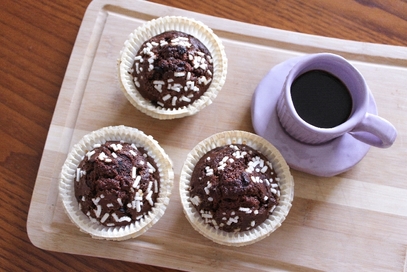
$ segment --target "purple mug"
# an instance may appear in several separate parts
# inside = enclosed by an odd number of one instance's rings
[[[374,114],[368,113],[369,93],[370,92],[364,79],[360,72],[343,57],[329,53],[310,54],[294,65],[287,76],[280,96],[277,103],[277,111],[280,122],[288,134],[299,141],[308,144],[321,144],[348,133],[357,139],[367,144],[378,147],[385,148],[391,146],[395,140],[397,135],[396,130],[392,124],[386,120]],[[347,90],[350,98],[349,115],[343,122],[332,125],[332,127],[323,127],[313,124],[307,119],[299,115],[300,110],[299,105],[295,104],[293,84],[302,84],[296,81],[299,77],[309,72],[315,72],[315,71],[327,73],[332,76],[342,84]],[[318,104],[313,105],[312,103],[324,103],[317,99],[310,98],[324,93],[315,93],[306,97],[309,101],[301,107],[309,107],[318,109]],[[329,120],[330,114],[335,113],[328,106],[329,111],[318,113],[325,119]],[[330,93],[326,99],[333,98]],[[344,102],[336,102],[331,105],[336,106],[335,103],[346,103]],[[327,86],[323,92],[330,90]],[[300,85],[299,90],[304,91]],[[298,103],[302,103],[301,98]]]

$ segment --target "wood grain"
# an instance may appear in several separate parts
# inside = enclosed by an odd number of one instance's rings
[[[32,192],[50,123],[77,33],[89,1],[17,1],[5,0],[0,3],[0,98],[1,152],[0,156],[2,208],[3,214],[0,220],[0,231],[3,238],[0,242],[0,267],[6,271],[48,271],[52,270],[65,271],[172,271],[170,269],[148,266],[134,263],[45,251],[34,247],[27,236],[26,223]],[[202,1],[197,2],[168,0],[155,2],[202,13],[244,22],[299,32],[338,38],[378,43],[407,46],[407,3],[403,1],[306,1],[218,1],[214,2]],[[325,211],[320,211],[316,202],[302,198],[293,213],[300,212],[304,208],[308,216],[303,223],[309,225],[327,222],[320,216],[328,216],[330,211],[342,208],[336,205],[324,206]],[[367,213],[365,222],[357,222],[370,229],[375,228],[375,218]],[[338,229],[349,228],[344,224],[338,224]],[[406,239],[400,235],[391,239]],[[379,229],[375,229],[375,233],[380,234]],[[354,230],[362,233],[359,227]],[[304,188],[300,193],[307,193]],[[317,226],[325,228],[323,224]]]

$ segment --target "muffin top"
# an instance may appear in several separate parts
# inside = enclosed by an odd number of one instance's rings
[[[213,77],[213,67],[211,54],[202,42],[193,36],[179,31],[167,31],[153,37],[147,41],[143,43],[135,57],[131,73],[133,77],[135,85],[140,94],[154,105],[164,108],[171,109],[180,108],[191,104],[202,96],[209,87]]]
[[[91,221],[99,223],[109,227],[127,225],[135,221],[139,220],[151,210],[159,195],[160,178],[158,169],[155,162],[142,147],[137,147],[133,144],[126,143],[121,141],[107,141],[106,143],[95,145],[93,150],[88,151],[78,166],[76,173],[74,185],[75,197],[79,204],[80,210],[89,217]]]
[[[279,179],[274,171],[272,165],[263,154],[244,144],[235,144],[218,147],[208,152],[197,162],[192,173],[190,187],[190,200],[193,205],[206,223],[218,229],[228,232],[236,232],[249,230],[255,228],[266,220],[276,207],[279,201],[280,194]]]

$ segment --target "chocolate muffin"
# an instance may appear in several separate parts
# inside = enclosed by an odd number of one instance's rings
[[[125,42],[118,62],[119,81],[122,91],[131,104],[143,113],[158,119],[173,119],[193,115],[212,103],[225,83],[227,71],[227,60],[224,48],[221,41],[209,27],[200,22],[190,18],[175,16],[166,16],[149,21],[133,31]]]
[[[145,99],[150,100],[153,105],[169,109],[184,107],[192,103],[201,97],[204,92],[208,89],[212,80],[213,72],[213,63],[211,54],[207,48],[196,38],[188,34],[178,31],[167,31],[156,36],[150,39],[143,44],[136,55],[133,67],[132,74],[134,78],[134,82],[140,93]]]
[[[244,131],[225,131],[209,137],[202,141],[191,150],[186,159],[182,169],[179,189],[184,212],[192,227],[205,237],[219,244],[231,246],[242,246],[254,243],[266,237],[279,227],[286,217],[291,207],[294,193],[294,183],[289,168],[284,159],[276,148],[260,136]]]
[[[278,183],[279,179],[273,170],[273,166],[263,154],[244,144],[233,144],[225,146],[218,147],[205,154],[197,163],[192,174],[190,186],[190,199],[205,222],[218,229],[230,232],[237,232],[243,230],[249,230],[258,226],[266,220],[278,204],[280,193],[280,189]]]
[[[86,135],[77,143],[73,146],[62,168],[59,186],[59,193],[64,208],[71,221],[82,231],[89,234],[94,238],[112,240],[123,240],[139,236],[153,226],[163,215],[169,202],[169,198],[173,184],[174,174],[171,160],[165,152],[155,140],[138,129],[124,126],[110,126],[93,131]]]
[[[95,220],[100,223],[106,226],[123,226],[140,219],[146,215],[151,210],[155,203],[159,193],[160,176],[155,162],[142,147],[137,147],[133,144],[126,143],[121,141],[109,141],[103,144],[96,144],[95,148],[86,153],[85,157],[78,166],[75,178],[75,196],[83,213],[87,215],[91,220]]]

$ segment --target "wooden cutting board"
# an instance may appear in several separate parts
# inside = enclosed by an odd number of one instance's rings
[[[48,250],[109,258],[186,270],[201,271],[211,269],[230,271],[293,270],[366,271],[381,270],[406,271],[407,221],[407,48],[341,40],[284,31],[217,18],[141,1],[125,1],[95,0],[89,6],[82,23],[62,86],[44,150],[33,194],[27,222],[28,235],[35,246]],[[183,214],[178,191],[179,174],[186,155],[199,141],[217,132],[235,129],[253,131],[250,115],[251,98],[258,83],[272,67],[290,58],[316,52],[330,52],[342,55],[353,63],[364,75],[375,98],[380,115],[394,124],[398,131],[398,137],[394,145],[387,149],[371,148],[362,161],[346,173],[330,178],[318,177],[292,170],[295,181],[295,196],[292,209],[283,225],[269,237],[253,245],[240,248],[232,248],[215,244],[194,231]],[[163,218],[146,233],[135,239],[119,242],[94,240],[77,229],[65,214],[58,196],[57,186],[60,169],[70,149],[84,134],[105,126],[121,124],[138,128],[158,140],[174,162],[175,182],[169,206]],[[119,89],[116,66],[120,50],[129,33],[148,20],[164,15],[181,15],[195,18],[207,24],[223,41],[229,61],[226,84],[213,104],[194,116],[170,121],[155,120],[139,112],[126,99]]]

